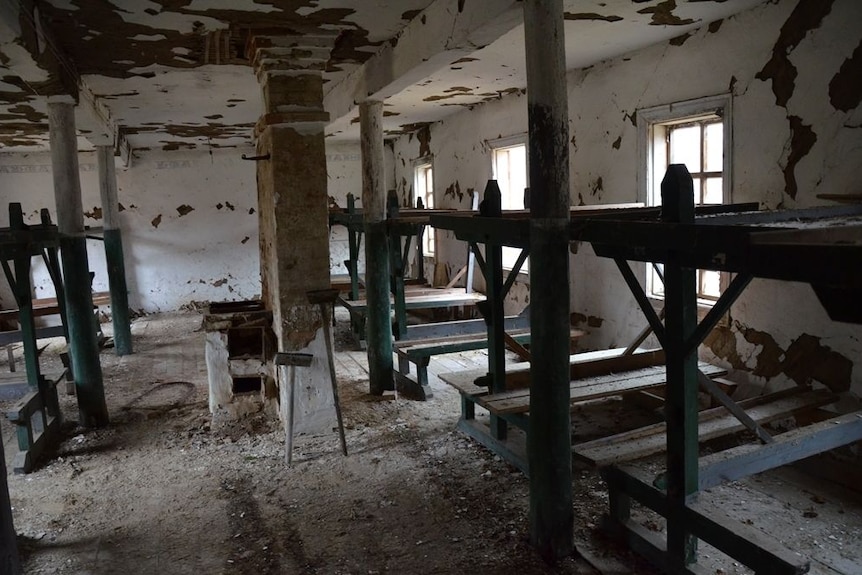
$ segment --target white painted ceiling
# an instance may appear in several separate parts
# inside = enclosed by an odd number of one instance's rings
[[[94,97],[101,122],[109,121],[134,149],[201,149],[250,145],[254,125],[262,111],[260,89],[244,49],[249,32],[277,35],[338,37],[326,68],[324,92],[332,91],[351,72],[389,43],[396,46],[400,32],[434,2],[457,6],[453,0],[51,0],[36,3],[47,40],[35,43],[22,41],[29,24],[22,18],[0,27],[0,152],[44,149],[47,145],[47,122],[44,86],[50,74],[39,68],[38,50],[55,51],[73,65],[83,87]],[[565,0],[567,68],[582,67],[678,36],[757,5],[765,0]],[[516,25],[483,47],[477,47],[467,57],[461,54],[387,97],[384,130],[390,134],[403,133],[419,123],[436,121],[463,109],[525,89],[523,25]],[[357,110],[333,118],[326,131],[333,139],[358,140]],[[87,137],[93,114],[79,113],[79,129]],[[10,10],[19,0],[0,0],[0,17]],[[469,3],[483,0],[458,0],[459,8]]]

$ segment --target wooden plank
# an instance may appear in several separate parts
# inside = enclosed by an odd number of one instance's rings
[[[700,459],[699,489],[705,490],[725,482],[732,481],[809,457],[862,439],[862,410],[829,419],[816,424],[800,428],[775,436],[773,443],[766,445],[749,444],[729,449]]]
[[[717,505],[701,497],[676,509],[665,493],[650,484],[639,469],[610,467],[603,472],[612,492],[623,493],[666,518],[674,512],[680,513],[688,531],[758,573],[793,574],[806,573],[809,560],[789,550],[761,531],[730,519]],[[650,559],[668,573],[689,573],[688,569],[696,567],[696,562],[683,567],[667,563],[669,557],[665,539],[655,534],[650,534],[654,550],[648,552]],[[642,534],[650,533],[630,518],[623,521],[611,521],[607,526],[614,530],[620,527]]]
[[[406,351],[420,351],[428,348],[432,348],[450,343],[454,346],[461,344],[469,344],[474,342],[487,343],[487,338],[484,333],[481,334],[470,334],[449,336],[422,340],[400,340],[394,344],[396,349]],[[513,336],[518,336],[529,335],[530,331],[528,327],[510,332]]]
[[[406,343],[410,341],[426,341],[430,339],[461,335],[487,335],[487,325],[484,319],[470,319],[414,325],[407,326],[406,335],[400,342]],[[529,316],[519,316],[506,317],[504,327],[505,331],[530,328]]]
[[[664,431],[664,423],[658,423],[609,436],[595,439],[579,445],[589,445],[593,447],[610,446],[623,441],[632,441],[655,433]],[[737,402],[739,406],[746,409],[761,405],[767,404],[772,401],[801,394],[808,389],[800,386],[748,399]],[[724,416],[728,413],[723,407],[716,407],[699,412],[699,421],[703,422]],[[655,391],[657,396],[659,391]]]
[[[38,317],[59,314],[60,310],[59,304],[56,298],[39,298],[32,300],[33,317]],[[94,306],[106,305],[110,305],[110,296],[109,292],[93,292],[92,295]],[[19,309],[9,309],[7,310],[0,310],[0,320],[17,320],[19,316]]]
[[[524,347],[518,340],[514,338],[512,334],[504,331],[503,334],[505,346],[516,354],[522,359],[529,362],[532,360],[532,356],[529,350]]]
[[[485,295],[476,293],[465,293],[463,289],[449,290],[443,290],[437,289],[436,291],[444,293],[422,293],[418,295],[408,292],[404,301],[406,309],[422,309],[451,307],[463,305],[472,305],[485,300]],[[367,299],[350,300],[342,297],[338,301],[346,308],[357,311],[364,311],[367,307]],[[394,300],[390,296],[390,304],[394,306]]]
[[[600,467],[631,460],[662,452],[666,449],[666,423],[660,423],[651,426],[605,438],[580,444],[573,448],[574,455],[584,461]],[[836,400],[836,396],[829,391],[819,390],[798,393],[789,397],[774,398],[783,392],[755,398],[758,402],[739,402],[751,418],[761,424],[790,416],[799,411],[832,403]],[[723,408],[715,408],[700,413],[698,437],[701,442],[745,430],[744,426],[732,415]]]
[[[571,359],[579,354],[570,357],[570,380],[581,379],[614,373],[624,372],[663,364],[665,360],[664,352],[660,350],[638,352],[630,355],[616,355],[590,360]],[[521,389],[529,387],[530,379],[529,369],[521,371],[514,371],[506,374],[506,389]]]
[[[573,381],[570,386],[570,399],[571,403],[591,400],[664,386],[666,381],[665,367],[661,366],[656,366],[636,370]],[[529,411],[529,401],[530,391],[526,390],[515,390],[487,396],[478,403],[493,413],[503,414],[516,413],[523,413]],[[708,376],[721,376],[726,374],[726,370],[701,362],[700,369]]]
[[[614,348],[614,349],[585,352],[570,355],[570,365],[580,365],[592,363],[599,365],[601,361],[606,359],[617,360],[625,348]],[[463,385],[468,382],[472,384],[479,378],[487,375],[487,369],[477,369],[450,373],[442,373],[438,376],[444,381],[456,387]],[[507,388],[510,375],[514,378],[525,374],[529,375],[530,367],[529,363],[518,363],[506,367],[507,381]],[[620,364],[612,360],[606,369],[612,372]],[[636,357],[642,354],[650,354],[654,352],[641,350],[631,356]],[[645,362],[652,361],[644,358]]]
[[[449,289],[454,287],[457,282],[467,273],[468,267],[467,265],[464,265],[446,285],[445,288]]]

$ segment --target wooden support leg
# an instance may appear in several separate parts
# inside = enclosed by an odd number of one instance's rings
[[[670,252],[665,267],[666,312],[664,342],[666,354],[667,383],[666,410],[667,427],[668,505],[668,531],[667,546],[670,563],[679,568],[696,560],[696,540],[687,530],[685,515],[688,499],[698,491],[698,371],[696,350],[686,349],[686,343],[697,327],[696,270],[682,267],[675,253]],[[692,179],[684,165],[671,165],[662,183],[662,216],[665,221],[691,223],[694,219],[694,200]]]

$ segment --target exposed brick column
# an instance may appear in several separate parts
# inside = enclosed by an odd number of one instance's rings
[[[317,306],[309,304],[306,297],[307,291],[330,288],[327,186],[324,128],[329,116],[323,109],[322,69],[328,55],[328,48],[282,48],[277,44],[291,44],[289,39],[257,36],[249,42],[255,70],[262,89],[264,111],[256,126],[257,156],[270,156],[257,162],[257,171],[260,235],[260,253],[263,299],[273,314],[273,327],[278,339],[279,350],[313,353],[316,358],[311,368],[296,370],[295,430],[314,431],[329,428],[334,413],[322,329],[322,320]],[[283,418],[286,422],[287,390],[286,375],[281,373],[279,382]]]

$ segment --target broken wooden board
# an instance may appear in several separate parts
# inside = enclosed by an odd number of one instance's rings
[[[663,452],[666,448],[666,424],[663,422],[616,435],[583,443],[573,447],[573,453],[575,457],[589,464],[600,467],[636,459]],[[797,412],[833,403],[838,397],[832,393],[825,390],[810,391],[805,388],[795,388],[742,401],[738,403],[748,414],[754,420],[761,424],[792,416]],[[701,442],[745,430],[744,425],[725,409],[721,407],[700,412],[698,437]]]
[[[574,403],[651,389],[664,386],[666,382],[666,370],[663,365],[649,367],[572,381],[570,385],[570,401]],[[530,389],[519,389],[485,396],[477,399],[477,403],[492,413],[499,415],[515,413],[526,413],[529,409]],[[707,377],[717,377],[726,375],[726,370],[700,361],[699,368]]]

